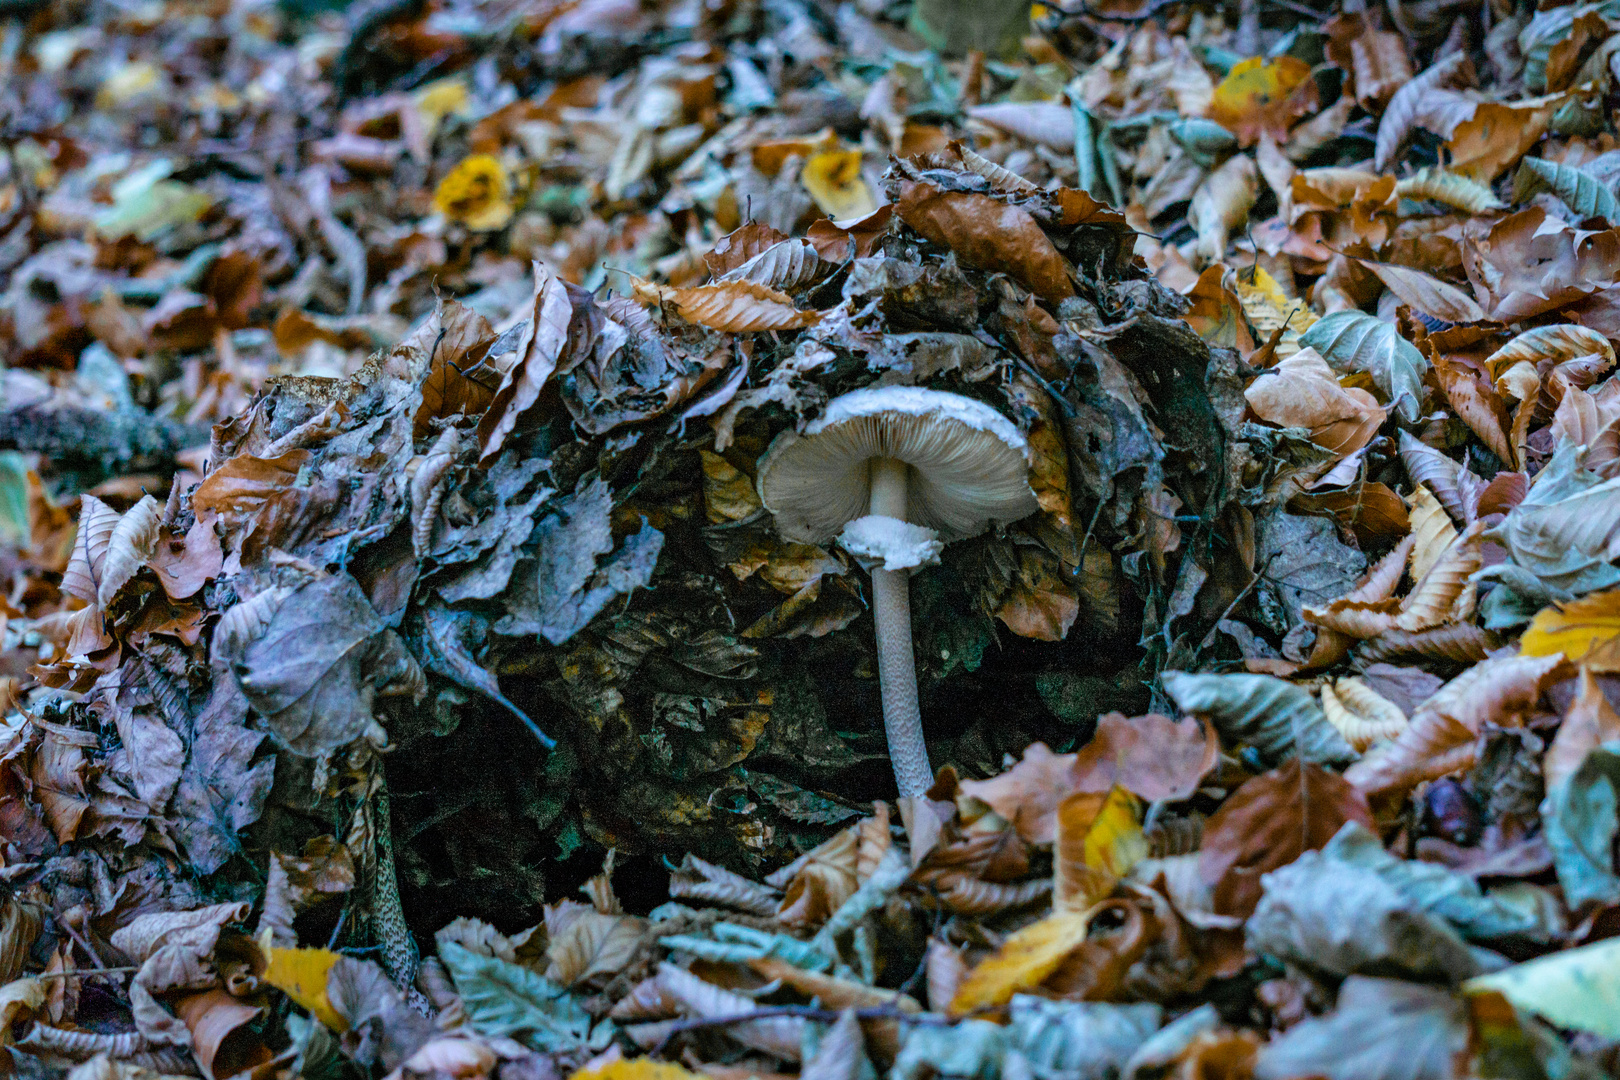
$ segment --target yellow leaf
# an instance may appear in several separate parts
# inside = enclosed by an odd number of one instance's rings
[[[1299,352],[1298,339],[1318,318],[1305,301],[1288,296],[1272,276],[1259,266],[1255,266],[1237,275],[1233,287],[1248,319],[1260,339],[1265,340],[1280,327],[1286,327],[1274,355],[1279,361]]]
[[[699,1076],[678,1065],[656,1061],[644,1057],[628,1060],[622,1059],[609,1062],[597,1067],[580,1069],[571,1074],[568,1080],[703,1080]]]
[[[813,153],[806,160],[800,175],[801,182],[819,208],[835,221],[863,218],[877,210],[876,201],[861,175],[862,154],[858,149],[828,149]]]
[[[1269,132],[1280,141],[1285,137],[1292,122],[1314,106],[1313,88],[1304,85],[1311,76],[1310,64],[1291,56],[1283,56],[1272,60],[1256,57],[1239,62],[1215,89],[1208,113],[1209,117],[1238,135],[1243,145],[1251,145],[1261,133]]]
[[[269,952],[270,961],[264,979],[333,1030],[339,1033],[347,1029],[347,1023],[333,1008],[327,997],[327,982],[330,969],[342,957],[333,951],[317,948],[300,948],[286,949],[271,947]]]
[[[492,231],[502,228],[510,221],[514,211],[510,178],[499,160],[489,154],[474,154],[461,161],[439,184],[434,195],[434,206],[449,219],[474,231]]]
[[[982,1008],[999,1006],[1009,1001],[1014,994],[1035,987],[1057,970],[1070,953],[1084,943],[1090,918],[1090,911],[1055,913],[1009,936],[997,951],[977,965],[962,981],[950,1003],[949,1012],[954,1015],[963,1015]]]
[[[1565,604],[1550,606],[1539,612],[1521,638],[1520,656],[1548,656],[1560,653],[1600,674],[1620,674],[1620,589],[1592,594]]]
[[[1119,880],[1149,852],[1138,817],[1139,801],[1132,793],[1117,784],[1104,796],[1083,792],[1068,796],[1059,806],[1054,871],[1054,908],[1059,911],[1084,911],[1111,894]]]
[[[466,115],[470,109],[470,95],[465,82],[459,78],[453,77],[435,81],[417,90],[413,95],[414,104],[430,139],[444,118],[451,115]]]

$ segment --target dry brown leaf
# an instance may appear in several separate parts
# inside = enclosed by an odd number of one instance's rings
[[[726,333],[742,333],[798,329],[814,324],[821,317],[817,311],[798,311],[789,295],[749,281],[730,281],[687,288],[666,286],[636,278],[631,281],[634,294],[642,302],[671,308],[685,321]]]
[[[1218,262],[1224,255],[1229,234],[1244,223],[1258,195],[1258,175],[1255,161],[1247,155],[1239,154],[1232,157],[1207,177],[1194,193],[1188,211],[1188,221],[1197,232],[1197,252],[1209,263]]]
[[[532,267],[535,284],[527,323],[516,344],[517,360],[507,370],[488,408],[479,420],[477,432],[480,449],[479,462],[486,462],[497,455],[525,412],[536,403],[567,345],[573,309],[566,287],[560,278],[537,262]]]
[[[66,593],[93,604],[97,603],[103,574],[103,566],[111,538],[120,518],[117,512],[95,497],[89,494],[81,496],[79,525],[74,538],[71,557],[62,579],[61,588]]]
[[[156,549],[163,507],[154,497],[147,495],[120,517],[109,538],[101,567],[97,603],[104,609],[119,591],[152,557]]]
[[[1407,631],[1421,631],[1452,620],[1454,606],[1469,585],[1469,579],[1481,566],[1481,535],[1485,527],[1484,523],[1477,520],[1454,539],[1450,545],[1417,581],[1412,591],[1402,603],[1400,613],[1395,622],[1396,628]]]
[[[1411,580],[1419,583],[1452,545],[1458,534],[1447,513],[1431,492],[1419,484],[1408,501],[1414,544],[1411,555]]]
[[[1332,368],[1314,349],[1306,348],[1281,361],[1252,381],[1244,393],[1251,408],[1260,418],[1280,426],[1307,428],[1313,442],[1343,457],[1365,446],[1385,419],[1385,412],[1372,395],[1363,390],[1342,388]]]
[[[902,181],[895,209],[905,223],[932,242],[957,253],[965,263],[987,270],[1004,272],[1043,299],[1055,303],[1075,294],[1065,261],[1033,217],[1019,207],[978,193],[943,191],[928,182]]]
[[[1403,794],[1417,784],[1469,768],[1477,761],[1479,738],[1487,724],[1503,727],[1521,726],[1546,687],[1568,675],[1571,665],[1562,657],[1509,657],[1487,658],[1448,683],[1411,715],[1409,728],[1394,741],[1374,751],[1346,771],[1345,779],[1369,796],[1392,798]]]
[[[1341,597],[1320,608],[1308,605],[1302,607],[1302,617],[1309,623],[1345,637],[1360,640],[1373,638],[1395,627],[1400,609],[1399,601],[1391,599],[1364,602]]]
[[[1424,99],[1438,89],[1451,85],[1459,78],[1468,62],[1466,51],[1459,50],[1434,62],[1430,67],[1395,91],[1381,115],[1377,132],[1374,164],[1379,171],[1385,171],[1394,160],[1396,152],[1411,130],[1419,124],[1421,115],[1426,109]]]
[[[1349,45],[1357,101],[1374,115],[1382,110],[1396,91],[1413,80],[1414,75],[1403,38],[1397,33],[1367,29],[1351,38]]]
[[[636,917],[592,911],[583,913],[561,933],[551,938],[547,946],[545,976],[560,985],[572,987],[594,981],[605,982],[623,971],[634,956],[646,929],[646,921]]]
[[[1371,271],[1405,304],[1416,310],[1446,321],[1456,323],[1482,321],[1487,317],[1474,299],[1454,286],[1419,270],[1404,266],[1363,260],[1356,260]]]
[[[1364,796],[1336,773],[1295,759],[1276,770],[1250,779],[1237,789],[1206,822],[1199,858],[1199,869],[1204,881],[1214,886],[1214,910],[1220,915],[1248,918],[1261,897],[1261,875],[1294,861],[1304,851],[1320,849],[1350,820],[1372,827],[1373,821]]]
[[[1542,139],[1554,114],[1568,98],[1563,93],[1512,102],[1479,102],[1470,118],[1457,123],[1444,147],[1450,156],[1450,169],[1456,173],[1486,182],[1494,181],[1501,173],[1514,164]]]
[[[1449,402],[1459,417],[1502,462],[1513,468],[1517,463],[1516,454],[1507,434],[1510,422],[1502,397],[1489,380],[1471,366],[1440,356],[1434,358],[1433,370]]]
[[[1376,743],[1396,738],[1408,727],[1408,719],[1398,705],[1383,697],[1359,679],[1352,677],[1344,677],[1331,684],[1324,683],[1321,689],[1321,701],[1324,714],[1350,745],[1359,752],[1364,752]]]
[[[1620,740],[1620,717],[1609,704],[1592,670],[1584,665],[1580,668],[1578,689],[1542,761],[1542,770],[1546,788],[1550,790],[1566,781],[1580,766],[1590,752],[1605,743]]]

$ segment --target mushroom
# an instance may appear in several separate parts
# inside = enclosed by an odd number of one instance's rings
[[[1030,449],[1009,419],[983,403],[952,393],[908,387],[857,390],[836,398],[801,434],[790,431],[776,438],[761,461],[756,482],[763,505],[774,514],[778,532],[791,541],[823,545],[834,538],[870,570],[885,731],[901,797],[925,794],[933,781],[919,712],[909,610],[910,571],[936,563],[944,544],[982,533],[990,523],[1016,521],[1039,508],[1028,480]]]

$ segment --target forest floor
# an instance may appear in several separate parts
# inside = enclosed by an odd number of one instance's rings
[[[1620,1074],[1620,200],[1620,1],[1414,0],[1346,11],[1296,0],[959,5],[952,0],[379,0],[0,0],[0,1011],[0,1054],[27,1077],[388,1078],[960,1080],[1562,1080]],[[1004,506],[958,526],[936,517],[868,535],[796,525],[762,474],[830,418],[877,399],[961,418],[1014,472]],[[874,635],[878,564],[901,567],[932,787],[898,786],[882,719],[899,679]]]

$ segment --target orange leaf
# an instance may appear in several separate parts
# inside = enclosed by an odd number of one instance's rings
[[[1285,138],[1292,123],[1312,110],[1316,103],[1316,91],[1309,64],[1289,55],[1269,60],[1257,57],[1238,62],[1215,89],[1207,115],[1233,132],[1244,146],[1252,145],[1262,133],[1270,133],[1280,141]]]

